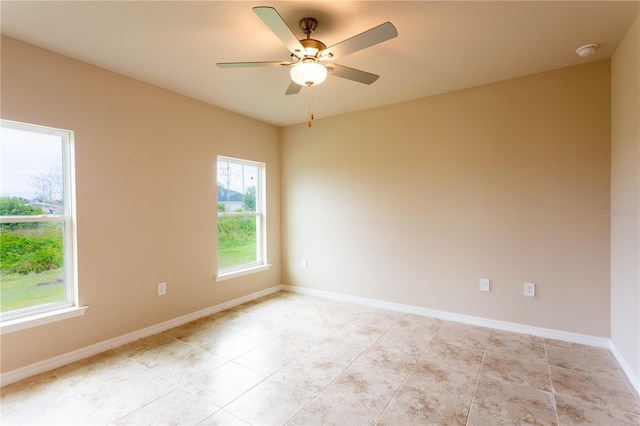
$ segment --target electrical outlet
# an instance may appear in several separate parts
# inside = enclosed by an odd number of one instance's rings
[[[524,285],[524,296],[536,297],[535,296],[535,284],[533,283],[529,283],[525,282]]]
[[[157,284],[157,290],[158,296],[161,296],[166,295],[166,282],[162,282]]]
[[[479,289],[482,291],[490,291],[490,279],[488,278],[480,278],[479,283]]]
[[[307,269],[307,260],[305,259],[301,259],[301,263],[300,264],[302,269]]]

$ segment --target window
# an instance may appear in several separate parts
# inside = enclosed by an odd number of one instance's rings
[[[217,166],[218,243],[218,270],[217,281],[246,273],[268,268],[266,257],[265,218],[264,198],[265,164],[225,157],[218,157]]]
[[[76,304],[74,253],[74,234],[73,133],[69,131],[1,120],[0,171],[0,316],[4,333],[6,324],[35,317],[42,323],[46,313],[69,312]]]

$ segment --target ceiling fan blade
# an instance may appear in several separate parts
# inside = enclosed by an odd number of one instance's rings
[[[396,37],[398,34],[396,28],[389,22],[387,22],[329,47],[322,52],[322,56],[328,55],[330,53],[333,58],[342,57]]]
[[[296,83],[292,81],[291,81],[285,93],[285,95],[293,95],[299,93],[302,87]]]
[[[288,62],[278,61],[264,61],[262,62],[235,62],[221,63],[217,63],[217,66],[221,68],[236,68],[257,67],[279,67],[291,65],[292,64]]]
[[[304,48],[298,39],[282,18],[274,8],[265,6],[253,7],[254,11],[279,39],[280,39],[290,52],[299,56],[304,54]]]
[[[369,85],[376,81],[379,77],[379,75],[374,74],[352,68],[336,64],[326,65],[329,71],[329,75],[347,79]]]

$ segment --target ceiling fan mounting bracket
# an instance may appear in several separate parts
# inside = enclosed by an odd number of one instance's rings
[[[318,24],[316,19],[308,17],[304,18],[303,18],[299,21],[299,25],[305,35],[306,35],[308,39],[310,35],[317,27],[317,23]]]

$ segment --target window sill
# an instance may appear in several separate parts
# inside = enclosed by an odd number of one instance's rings
[[[271,265],[267,264],[265,265],[260,265],[238,270],[231,271],[218,274],[215,278],[217,282],[223,281],[229,279],[262,271],[268,270]]]
[[[6,321],[0,323],[0,335],[6,334],[31,328],[71,318],[84,315],[89,306],[83,307],[72,307],[44,313],[34,315],[22,318]]]

